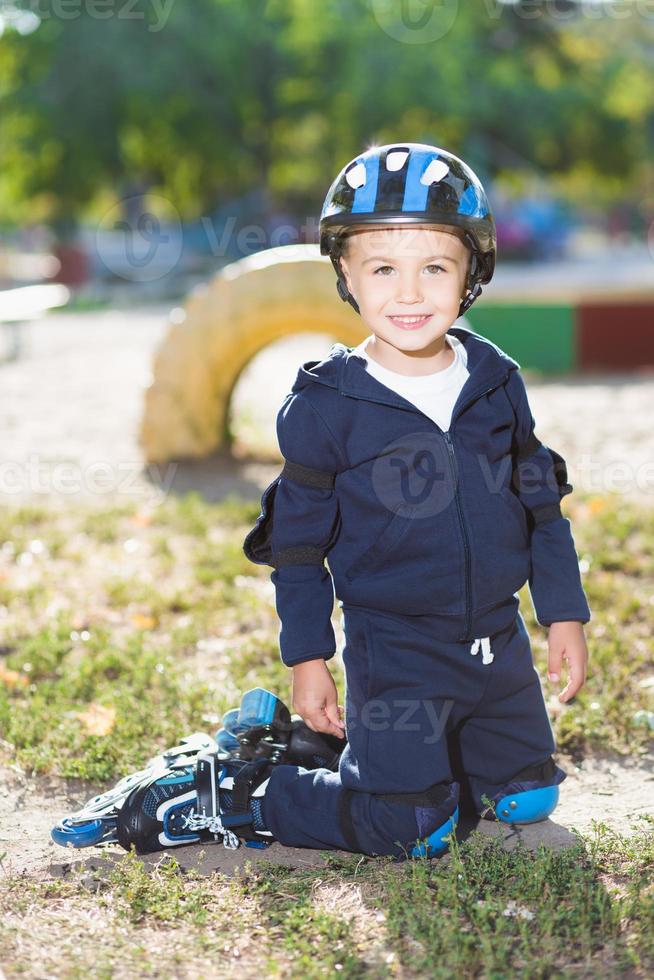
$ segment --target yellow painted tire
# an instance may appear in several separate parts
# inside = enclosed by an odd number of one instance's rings
[[[366,336],[358,314],[336,294],[336,276],[329,257],[320,255],[318,244],[283,246],[262,251],[225,266],[207,283],[195,288],[169,323],[169,329],[154,359],[152,384],[146,389],[139,441],[148,464],[200,457],[229,446],[228,413],[230,398],[241,372],[258,352],[272,342],[295,332],[313,332],[330,335],[352,347]]]

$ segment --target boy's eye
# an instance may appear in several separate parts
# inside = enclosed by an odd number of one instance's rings
[[[384,275],[383,270],[392,270],[394,268],[389,265],[384,265],[374,270],[374,274],[381,273]],[[441,266],[437,264],[428,264],[425,268],[433,270],[434,269],[440,270],[440,272],[446,272],[446,270]]]

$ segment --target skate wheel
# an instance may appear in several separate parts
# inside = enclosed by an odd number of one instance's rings
[[[240,742],[233,734],[223,727],[216,733],[215,740],[219,748],[223,751],[229,752],[240,747]]]
[[[102,820],[92,820],[76,825],[69,822],[67,817],[51,830],[51,836],[54,842],[61,846],[71,845],[78,848],[92,846],[103,839],[105,832]]]
[[[230,735],[235,735],[238,730],[238,724],[239,708],[232,708],[224,713],[222,721],[223,729],[227,731]]]
[[[236,734],[240,730],[246,730],[251,727],[271,725],[275,717],[275,711],[280,699],[271,692],[262,688],[252,688],[243,695],[238,717],[238,726],[235,730]]]

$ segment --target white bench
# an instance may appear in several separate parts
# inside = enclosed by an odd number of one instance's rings
[[[20,352],[20,325],[29,321],[53,308],[66,305],[70,298],[70,290],[64,284],[37,284],[18,288],[0,291],[0,327],[6,339],[6,353],[0,352],[0,360],[16,360]]]

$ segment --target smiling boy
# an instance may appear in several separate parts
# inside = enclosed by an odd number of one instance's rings
[[[479,813],[513,823],[545,819],[555,808],[564,772],[554,761],[555,744],[516,591],[527,581],[539,623],[549,628],[549,678],[557,681],[566,659],[570,678],[559,699],[568,702],[585,682],[588,653],[582,624],[591,620],[569,522],[561,512],[560,499],[571,490],[563,458],[538,440],[519,364],[495,344],[454,322],[476,300],[495,270],[495,226],[483,187],[471,168],[448,151],[422,143],[373,147],[346,164],[330,187],[321,216],[321,250],[334,264],[339,295],[358,312],[370,335],[355,349],[336,343],[326,359],[304,364],[279,413],[276,430],[286,466],[264,493],[260,518],[244,544],[250,559],[273,565],[282,659],[293,671],[293,707],[316,732],[348,735],[337,774],[279,765],[271,774],[263,806],[267,828],[283,843],[302,846],[334,846],[367,853],[406,853],[409,841],[424,838],[428,854],[441,853],[458,815],[460,792]],[[345,724],[328,662],[336,650],[331,620],[334,590],[343,611],[346,684]],[[435,740],[435,716],[442,732]]]
[[[566,659],[570,678],[559,700],[568,702],[585,682],[588,654],[582,624],[591,620],[569,521],[561,512],[561,498],[571,491],[564,459],[538,439],[519,364],[492,342],[454,322],[476,301],[495,269],[496,229],[484,190],[475,173],[453,153],[431,145],[411,143],[370,148],[343,167],[327,194],[321,217],[321,251],[331,257],[339,295],[360,315],[370,335],[354,349],[336,342],[326,358],[302,364],[277,416],[277,433],[285,467],[263,492],[261,513],[242,545],[251,561],[272,566],[282,659],[293,671],[293,707],[312,731],[295,719],[270,691],[250,690],[216,742],[198,733],[52,831],[55,841],[82,847],[106,838],[144,851],[221,837],[225,846],[282,844],[402,857],[443,854],[458,820],[460,800],[483,817],[516,824],[544,820],[555,809],[565,772],[554,762],[555,744],[517,592],[527,581],[539,624],[549,629],[549,679],[557,682]],[[337,651],[332,622],[334,590],[343,610],[346,721],[327,662]]]

